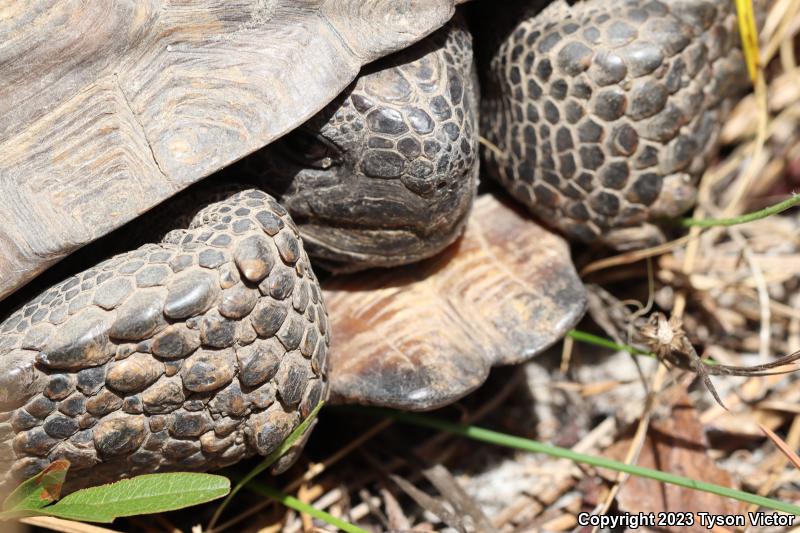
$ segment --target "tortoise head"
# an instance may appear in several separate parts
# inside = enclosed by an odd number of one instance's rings
[[[330,269],[345,270],[401,264],[431,256],[453,242],[461,232],[475,193],[477,177],[477,157],[475,113],[476,99],[472,78],[470,37],[458,24],[449,26],[422,43],[372,65],[342,95],[298,129],[261,151],[260,156],[248,162],[247,174],[257,177],[258,185],[272,193],[285,205],[302,230],[309,252]]]

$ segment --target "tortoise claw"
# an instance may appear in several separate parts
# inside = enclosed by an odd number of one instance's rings
[[[369,404],[414,410],[433,409],[456,400],[483,384],[492,366],[527,361],[556,342],[583,317],[586,306],[586,291],[571,262],[568,245],[562,238],[544,229],[515,207],[489,195],[478,198],[463,237],[440,255],[417,264],[387,271],[377,271],[332,278],[323,286],[331,320],[330,376],[333,402]]]

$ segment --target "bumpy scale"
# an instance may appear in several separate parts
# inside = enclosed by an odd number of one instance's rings
[[[54,286],[17,311],[0,325],[0,355],[7,370],[0,377],[0,483],[7,484],[35,474],[51,461],[64,457],[70,461],[74,487],[83,484],[76,472],[92,468],[91,483],[160,470],[203,470],[231,464],[249,455],[270,453],[327,393],[328,325],[321,293],[295,226],[287,213],[269,194],[247,189],[199,211],[188,228],[169,232],[160,244],[150,244],[112,258]]]
[[[540,217],[573,238],[588,242],[599,240],[619,249],[659,243],[664,238],[660,229],[648,221],[680,214],[694,204],[697,182],[716,149],[718,133],[732,96],[748,83],[737,37],[732,2],[705,0],[591,0],[570,6],[559,0],[538,13],[535,4],[521,14],[488,63],[486,93],[482,103],[482,132],[496,148],[484,150],[489,172],[506,185],[510,192]]]
[[[242,162],[242,168],[234,167],[230,173],[237,181],[247,174],[285,206],[303,233],[305,245],[315,264],[336,271],[349,271],[372,267],[402,265],[432,256],[449,246],[462,233],[477,188],[477,88],[473,76],[472,37],[458,16],[452,22],[416,45],[368,66],[358,79],[327,107],[295,131]]]

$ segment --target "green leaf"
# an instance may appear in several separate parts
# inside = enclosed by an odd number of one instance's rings
[[[71,462],[63,459],[53,462],[39,473],[20,484],[4,501],[2,505],[3,516],[7,513],[15,513],[40,509],[58,499],[68,470]]]
[[[116,517],[121,517],[170,511],[203,503],[225,496],[230,491],[230,482],[225,476],[197,473],[165,473],[161,474],[147,474],[105,485],[84,489],[68,495],[53,505],[40,509],[40,513],[72,520],[95,522],[112,522]]]

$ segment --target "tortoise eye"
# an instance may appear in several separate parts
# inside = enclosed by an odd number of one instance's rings
[[[283,155],[292,161],[302,166],[325,170],[341,164],[341,152],[337,146],[327,139],[317,133],[299,128],[285,136],[281,143]]]

